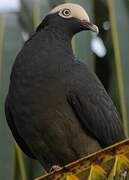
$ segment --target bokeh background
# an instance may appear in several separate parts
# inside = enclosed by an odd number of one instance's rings
[[[40,22],[51,8],[63,2],[73,2],[78,3],[86,9],[92,21],[99,26],[100,32],[98,36],[89,32],[83,32],[77,35],[73,40],[73,46],[76,56],[81,60],[89,65],[92,70],[96,72],[108,92],[112,98],[120,113],[126,135],[128,136],[129,122],[129,0],[73,0],[69,1],[57,0],[0,0],[0,180],[30,180],[43,174],[44,171],[38,162],[30,159],[23,154],[15,143],[6,122],[4,112],[4,103],[8,88],[11,68],[17,54],[25,42]]]

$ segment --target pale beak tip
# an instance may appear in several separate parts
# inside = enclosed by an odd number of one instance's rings
[[[96,33],[97,34],[99,34],[99,29],[96,25],[89,21],[89,22],[85,20],[83,20],[82,23],[85,30],[89,30]]]
[[[94,25],[93,25],[91,29],[91,31],[96,32],[94,33],[99,34],[99,30],[98,26]]]

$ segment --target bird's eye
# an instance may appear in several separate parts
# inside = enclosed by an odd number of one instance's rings
[[[63,15],[65,16],[69,16],[71,13],[72,12],[68,9],[64,9],[62,12]]]

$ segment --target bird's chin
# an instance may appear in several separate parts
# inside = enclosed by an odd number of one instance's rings
[[[94,24],[90,22],[84,20],[82,21],[81,22],[81,23],[83,30],[89,30],[98,34],[99,32],[99,31],[98,27]]]

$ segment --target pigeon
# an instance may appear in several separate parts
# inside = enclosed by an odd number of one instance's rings
[[[80,5],[72,3],[64,3],[52,9],[37,28],[34,33],[26,43],[18,54],[15,61],[11,72],[9,89],[5,104],[5,111],[7,122],[16,141],[25,154],[34,159],[38,160],[46,171],[50,171],[51,167],[61,167],[76,160],[96,151],[111,145],[124,139],[125,139],[125,136],[118,111],[97,76],[92,72],[88,66],[77,59],[74,54],[72,48],[71,41],[74,35],[80,32],[89,30],[98,33],[98,27],[91,22],[87,13]]]

